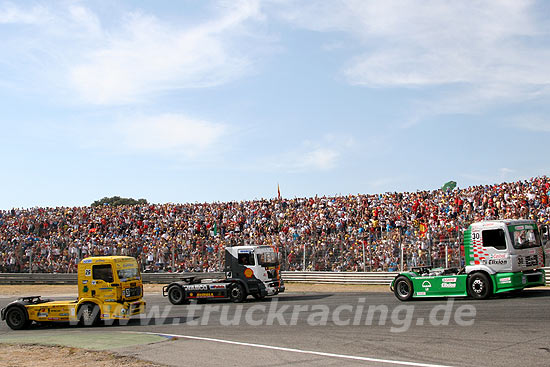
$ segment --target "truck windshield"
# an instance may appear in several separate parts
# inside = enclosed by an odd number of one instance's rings
[[[138,269],[136,268],[126,268],[124,269],[120,269],[117,271],[118,277],[120,281],[123,281],[138,277]]]
[[[278,261],[277,254],[274,252],[265,252],[257,255],[258,257],[259,265],[264,266],[274,266],[278,265]]]
[[[512,242],[515,249],[521,249],[539,247],[541,246],[541,243],[538,231],[536,229],[533,225],[517,225],[513,226],[508,226]]]

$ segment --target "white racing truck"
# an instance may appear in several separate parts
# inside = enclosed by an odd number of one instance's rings
[[[278,254],[272,246],[237,246],[225,248],[225,279],[200,279],[196,276],[191,275],[163,287],[163,294],[174,305],[189,303],[193,299],[201,300],[214,299],[227,299],[233,302],[242,302],[250,295],[257,299],[262,299],[285,291],[285,287],[280,275],[280,266]]]

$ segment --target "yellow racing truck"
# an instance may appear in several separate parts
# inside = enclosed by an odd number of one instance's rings
[[[143,299],[143,289],[142,280],[136,260],[132,257],[120,256],[102,256],[83,259],[78,266],[78,299],[73,301],[55,301],[43,299],[39,296],[24,297],[12,302],[0,311],[0,318],[6,321],[9,327],[15,330],[23,329],[29,326],[33,321],[38,323],[51,322],[69,322],[86,326],[96,325],[101,320],[127,320],[132,316],[145,313],[146,303]]]

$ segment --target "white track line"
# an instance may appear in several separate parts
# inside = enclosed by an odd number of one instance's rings
[[[171,334],[152,332],[137,332],[140,333],[151,334],[155,335],[178,338],[214,342],[251,347],[258,348],[297,353],[315,355],[328,357],[364,361],[382,363],[410,366],[425,367],[448,367],[450,366],[423,363],[404,361],[381,359],[358,356],[312,351],[266,345],[218,339],[194,336]]]

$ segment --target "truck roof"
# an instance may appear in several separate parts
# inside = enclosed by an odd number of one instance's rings
[[[245,249],[249,249],[266,248],[273,248],[272,246],[268,245],[247,245],[243,246],[232,246],[227,248],[231,248]]]
[[[82,262],[79,262],[83,264],[90,263],[113,262],[124,262],[132,260],[136,261],[135,260],[135,258],[128,256],[96,256],[92,257],[88,257],[80,261]]]
[[[535,221],[530,219],[505,219],[503,220],[491,220],[476,222],[471,224],[471,227],[474,228],[489,226],[497,224],[511,225],[530,224],[535,224]]]

